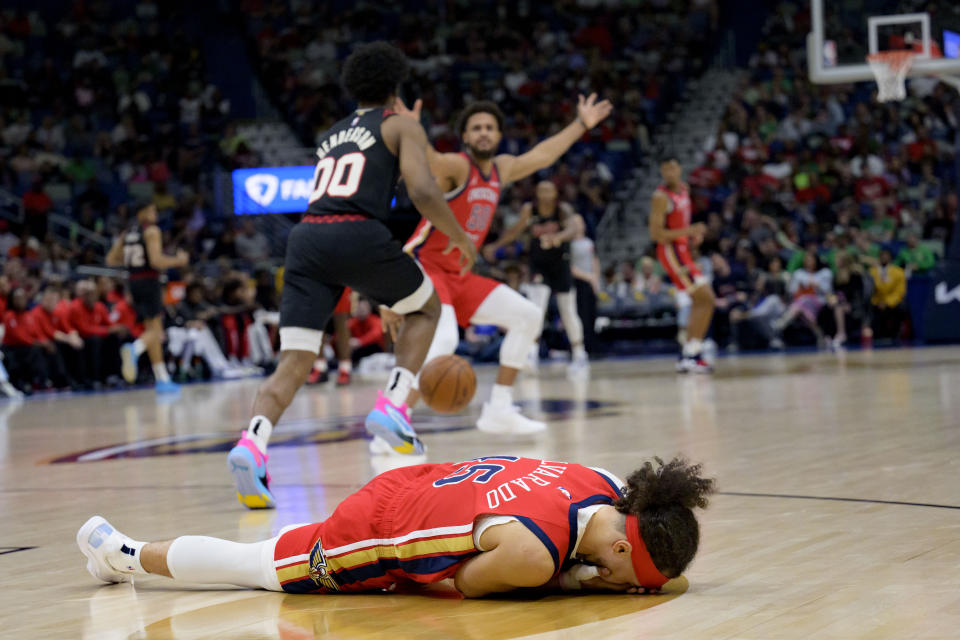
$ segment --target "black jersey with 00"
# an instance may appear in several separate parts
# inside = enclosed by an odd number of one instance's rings
[[[313,188],[307,213],[317,215],[354,213],[366,215],[383,221],[387,219],[399,172],[398,158],[385,146],[380,129],[382,121],[396,113],[382,108],[358,110],[337,123],[321,136],[317,152],[319,159],[314,175]]]

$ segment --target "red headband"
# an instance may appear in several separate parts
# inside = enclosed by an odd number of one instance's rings
[[[637,516],[629,513],[626,517],[626,526],[627,538],[632,547],[631,558],[636,576],[641,586],[652,589],[658,589],[669,580],[656,568],[649,554],[641,537]]]

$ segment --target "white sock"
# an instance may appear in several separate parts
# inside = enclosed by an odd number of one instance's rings
[[[322,372],[326,372],[328,368],[328,363],[326,358],[320,357],[315,360],[313,367],[314,370]]]
[[[408,370],[398,366],[393,369],[389,375],[387,387],[384,394],[389,402],[398,407],[405,403],[415,378],[414,374]]]
[[[133,354],[135,358],[139,358],[145,351],[146,347],[142,339],[138,338],[132,343]]]
[[[683,348],[683,355],[686,357],[694,357],[700,354],[703,348],[702,341],[698,339],[692,338],[686,341]]]
[[[125,539],[119,550],[110,553],[108,557],[109,564],[116,570],[122,573],[141,575],[149,574],[143,568],[140,561],[140,555],[143,548],[146,544],[145,542],[136,541],[124,536]]]
[[[338,370],[341,372],[352,373],[352,362],[349,360],[341,360],[338,364]]]
[[[154,363],[152,367],[156,382],[170,382],[169,374],[166,368],[166,363]]]
[[[583,345],[579,344],[572,348],[572,355],[574,359],[587,359],[587,353]]]
[[[269,440],[272,432],[273,426],[272,421],[261,415],[256,415],[250,421],[246,434],[249,439],[253,441],[262,453],[266,453]]]
[[[511,406],[513,402],[512,387],[507,385],[494,384],[492,389],[491,398],[491,405],[501,407]]]
[[[273,554],[276,538],[255,543],[244,544],[205,536],[182,536],[175,539],[168,549],[166,560],[171,576],[178,581],[205,584],[226,584],[277,591],[281,590],[273,565]]]

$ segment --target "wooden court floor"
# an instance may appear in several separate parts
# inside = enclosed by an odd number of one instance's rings
[[[202,591],[161,578],[139,579],[135,585],[101,586],[87,574],[73,538],[86,517],[98,512],[138,539],[164,539],[191,532],[250,542],[269,537],[289,523],[322,520],[338,502],[372,476],[361,425],[376,390],[375,381],[302,390],[274,435],[269,462],[280,507],[272,512],[247,512],[235,500],[224,456],[244,424],[257,380],[187,387],[176,400],[160,400],[150,391],[38,398],[0,406],[0,638],[238,638],[261,639],[348,638],[679,638],[960,638],[960,347],[833,353],[722,358],[715,377],[677,377],[671,359],[595,362],[590,382],[569,383],[558,364],[520,382],[518,398],[550,423],[549,435],[533,441],[493,439],[470,428],[492,380],[492,369],[481,369],[479,394],[465,416],[445,417],[421,413],[417,423],[434,462],[505,453],[589,463],[625,476],[647,456],[683,454],[703,463],[722,491],[702,515],[702,550],[686,574],[659,596],[610,595],[465,601],[445,585],[420,594],[299,596],[240,590]]]

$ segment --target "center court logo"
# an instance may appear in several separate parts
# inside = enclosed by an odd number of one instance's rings
[[[227,433],[181,434],[159,438],[128,442],[67,454],[43,461],[49,464],[98,462],[104,460],[212,453],[228,453],[237,441],[237,432]],[[350,440],[361,440],[368,437],[364,427],[364,416],[340,416],[281,422],[273,432],[270,443],[271,450],[280,447],[314,446]],[[585,412],[591,418],[610,415],[619,415],[615,403],[590,400],[581,403],[563,399],[543,399],[539,404],[540,410],[551,418],[557,420],[569,418],[577,411]],[[417,430],[421,436],[474,429],[477,415],[429,415],[418,418]],[[519,404],[529,406],[530,402]]]

